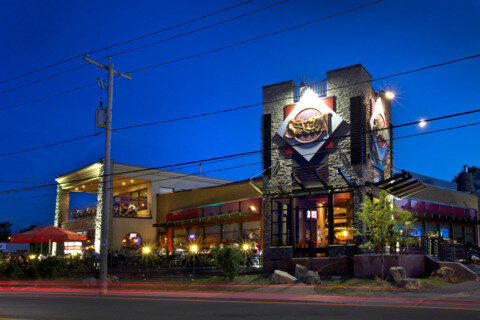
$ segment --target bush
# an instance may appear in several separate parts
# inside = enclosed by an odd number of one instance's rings
[[[220,269],[227,278],[233,279],[239,272],[242,266],[244,266],[246,262],[246,257],[245,253],[242,249],[238,248],[230,247],[225,247],[219,250],[218,250],[213,253],[214,261],[216,268]]]
[[[39,278],[48,279],[56,278],[64,271],[65,263],[63,259],[54,257],[50,257],[42,261],[34,260],[24,262],[14,261],[0,262],[0,278],[7,279],[35,279]]]

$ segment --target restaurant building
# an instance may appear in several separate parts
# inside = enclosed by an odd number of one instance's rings
[[[375,199],[382,190],[386,190],[402,209],[413,211],[417,218],[416,235],[436,234],[451,242],[478,245],[479,238],[478,221],[479,197],[474,192],[471,174],[464,170],[459,176],[458,184],[452,183],[397,169],[394,165],[394,139],[391,127],[391,102],[383,91],[375,92],[371,85],[372,76],[359,64],[326,72],[326,80],[306,85],[287,81],[263,87],[262,142],[263,177],[235,182],[209,178],[200,175],[154,184],[154,175],[172,175],[166,170],[143,178],[146,201],[138,188],[138,204],[150,207],[143,221],[138,211],[138,218],[125,219],[119,216],[129,214],[114,208],[114,223],[111,242],[114,248],[122,247],[121,243],[135,233],[165,251],[182,250],[194,242],[204,251],[228,245],[247,245],[261,253],[265,266],[277,266],[300,259],[330,258],[353,255],[363,239],[354,236],[353,227],[359,225],[355,215],[366,198]],[[62,197],[68,190],[76,191],[84,185],[65,182],[87,174],[92,168],[88,167],[57,179],[59,186],[57,200],[56,223],[72,230],[84,230],[75,219]],[[135,198],[137,189],[125,188],[120,191],[123,183],[129,184],[129,176],[121,171],[131,168],[115,164],[118,190],[114,197]],[[95,219],[91,219],[89,230],[94,233],[95,245],[100,242],[98,213],[101,207],[97,203]],[[91,191],[96,193],[99,181],[92,178]],[[101,164],[95,164],[96,170],[97,174],[101,169]],[[119,209],[122,202],[115,200]]]

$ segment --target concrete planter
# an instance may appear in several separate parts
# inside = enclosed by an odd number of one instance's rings
[[[386,275],[390,267],[398,266],[404,268],[407,277],[412,278],[416,278],[425,276],[425,259],[424,255],[396,255],[386,254],[384,257],[384,275]],[[373,254],[369,255],[355,255],[353,259],[354,278],[372,279],[376,276],[381,278],[381,255],[377,254]]]

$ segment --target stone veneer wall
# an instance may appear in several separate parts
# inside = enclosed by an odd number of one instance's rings
[[[263,221],[263,245],[264,249],[263,256],[264,260],[279,259],[291,259],[293,256],[293,251],[291,246],[287,247],[271,247],[271,219],[272,215],[271,200],[271,195],[280,191],[275,185],[275,183],[280,184],[285,192],[291,192],[292,186],[291,174],[292,172],[292,161],[291,157],[286,155],[283,148],[277,148],[286,146],[286,143],[280,137],[276,136],[276,129],[280,126],[284,119],[284,107],[293,103],[293,95],[294,81],[287,81],[280,83],[263,87],[263,114],[271,114],[271,126],[272,148],[271,153],[272,165],[271,176],[275,182],[274,183],[270,177],[264,176]]]
[[[366,129],[370,130],[369,122],[371,115],[370,101],[376,97],[371,85],[371,76],[362,65],[358,64],[352,66],[334,70],[327,72],[327,97],[335,97],[335,112],[339,114],[344,121],[337,130],[334,136],[347,136],[343,138],[335,139],[335,148],[328,151],[327,157],[329,172],[329,184],[334,187],[343,188],[347,186],[337,171],[340,167],[353,184],[357,185],[354,195],[354,212],[358,211],[367,194],[373,192],[370,187],[364,187],[365,183],[373,181],[373,161],[371,151],[371,141],[368,133],[366,139],[366,164],[351,166],[350,141],[350,97],[363,96],[368,102],[365,119],[363,119],[367,124]],[[272,146],[271,155],[272,171],[271,178],[264,175],[263,232],[264,260],[281,259],[291,259],[293,255],[293,247],[271,247],[271,204],[272,196],[280,192],[276,185],[281,185],[283,192],[287,195],[291,194],[292,188],[292,167],[295,163],[290,155],[286,155],[283,148],[287,145],[283,138],[276,135],[276,131],[284,119],[284,107],[293,103],[293,95],[294,81],[287,81],[263,87],[263,114],[271,114],[271,128]],[[385,163],[385,178],[390,177],[390,167],[393,157],[392,148],[389,148]],[[391,107],[389,101],[384,99],[387,116],[387,123],[391,123],[390,111]],[[355,227],[362,227],[356,223]]]

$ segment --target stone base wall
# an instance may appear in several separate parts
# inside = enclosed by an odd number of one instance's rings
[[[322,280],[330,280],[332,276],[340,276],[343,278],[349,278],[353,277],[353,258],[344,257],[342,258],[299,258],[287,259],[264,261],[263,266],[264,272],[269,273],[273,273],[277,269],[294,274],[296,264],[301,264],[306,266],[309,270],[318,271]]]
[[[404,268],[407,276],[408,277],[416,278],[425,276],[425,255],[384,255],[384,275],[385,277],[390,267],[397,266]],[[353,257],[354,271],[354,278],[371,279],[376,276],[381,278],[381,255],[357,255]]]

